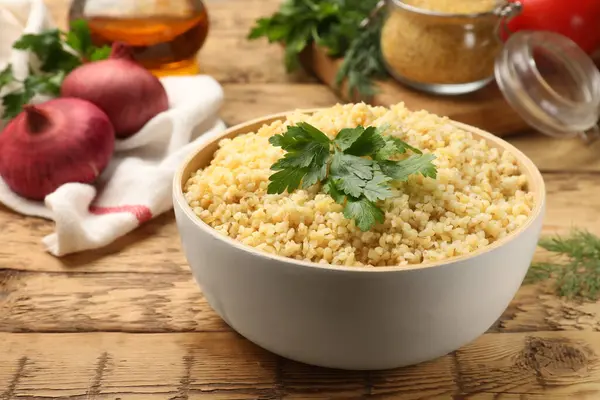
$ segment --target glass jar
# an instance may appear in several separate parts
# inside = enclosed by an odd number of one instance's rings
[[[600,136],[598,121],[600,117],[600,72],[590,57],[568,37],[546,31],[522,31],[512,34],[506,28],[507,20],[521,11],[520,2],[503,2],[487,11],[459,14],[445,13],[420,9],[408,3],[430,2],[432,0],[386,0],[387,10],[381,34],[382,54],[390,75],[401,83],[422,91],[437,94],[461,94],[478,90],[494,79],[508,103],[529,125],[543,133],[555,137],[570,137],[579,135],[587,139]],[[460,2],[436,0],[452,8]],[[469,4],[478,6],[495,0],[477,0]],[[505,43],[501,39],[501,35],[507,35]]]
[[[518,12],[519,8],[512,3],[503,3],[498,7],[495,0],[461,1],[433,0],[388,0],[386,13],[381,35],[381,45],[382,55],[389,73],[397,80],[406,85],[427,92],[439,94],[460,94],[478,90],[494,79],[494,60],[502,48],[502,43],[497,36],[497,29],[501,20],[510,14]],[[433,10],[417,7],[417,5],[430,3],[438,7]],[[458,10],[462,13],[453,12]]]
[[[132,46],[134,58],[142,65],[157,75],[182,75],[195,74],[199,72],[196,56],[206,40],[209,28],[209,20],[206,8],[201,0],[75,0],[70,4],[69,20],[84,19],[88,22],[94,45],[110,45],[117,40]]]

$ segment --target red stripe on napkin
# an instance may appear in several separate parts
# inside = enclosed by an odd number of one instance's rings
[[[108,207],[90,206],[89,209],[90,213],[97,215],[102,215],[114,213],[128,212],[133,214],[137,219],[140,224],[146,222],[152,218],[152,213],[150,209],[146,206],[140,205],[125,205],[127,206]]]

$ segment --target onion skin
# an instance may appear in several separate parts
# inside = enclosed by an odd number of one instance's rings
[[[168,100],[166,92],[158,78],[133,60],[128,46],[117,42],[113,46],[110,59],[87,63],[75,69],[64,79],[61,89],[61,97],[74,97],[90,101],[99,107],[107,114],[113,125],[118,138],[126,138],[136,133],[151,119],[158,114],[168,109]]]
[[[105,113],[92,103],[84,100],[72,98],[58,98],[33,106],[25,106],[23,111],[8,123],[0,135],[0,175],[12,191],[21,196],[33,200],[42,200],[63,184],[72,182],[93,183],[109,163],[114,151],[115,139],[114,128]]]

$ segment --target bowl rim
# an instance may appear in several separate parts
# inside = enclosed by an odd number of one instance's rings
[[[331,271],[360,272],[370,273],[379,272],[412,271],[446,266],[472,259],[494,250],[514,240],[529,228],[541,215],[545,207],[546,197],[545,183],[541,173],[533,161],[513,145],[499,137],[475,127],[449,119],[449,123],[478,136],[512,154],[528,172],[527,176],[535,181],[533,193],[536,203],[526,222],[506,236],[484,247],[464,255],[456,256],[439,261],[413,264],[390,266],[350,266],[330,264],[323,264],[315,262],[295,259],[262,251],[234,239],[219,232],[203,221],[195,214],[187,202],[183,193],[183,175],[189,164],[207,147],[214,144],[227,137],[233,137],[247,133],[254,132],[261,127],[279,120],[285,121],[286,117],[297,113],[310,114],[330,108],[330,106],[320,108],[298,109],[268,115],[243,122],[230,127],[201,145],[185,158],[176,169],[173,179],[173,200],[180,208],[185,216],[197,227],[217,240],[222,241],[242,251],[257,257],[299,266]]]

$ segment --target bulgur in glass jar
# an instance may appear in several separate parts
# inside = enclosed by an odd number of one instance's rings
[[[457,94],[475,91],[492,81],[494,76],[494,61],[504,45],[498,36],[498,30],[504,20],[519,11],[519,5],[497,0],[387,0],[387,11],[381,34],[381,47],[383,58],[390,75],[402,83],[422,91],[440,94]]]

